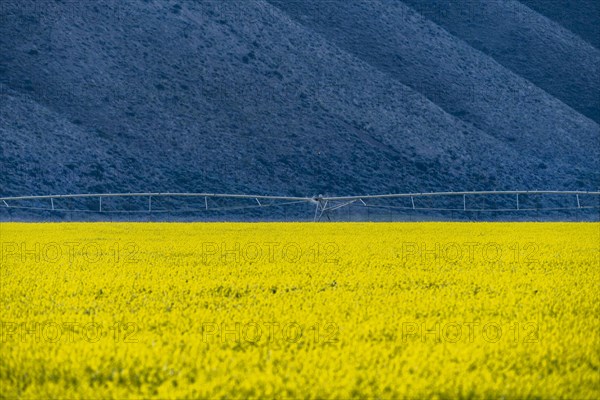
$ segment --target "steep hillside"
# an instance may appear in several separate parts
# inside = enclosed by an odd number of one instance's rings
[[[575,1],[555,0],[520,0],[521,3],[533,9],[539,13],[555,21],[569,30],[580,36],[598,49],[600,49],[600,24],[597,22],[600,15],[600,3],[596,0],[579,0]]]
[[[378,193],[406,191],[536,188],[587,189],[598,186],[599,125],[577,111],[592,107],[588,97],[572,107],[559,94],[539,87],[507,62],[495,59],[495,51],[484,51],[470,46],[466,29],[457,23],[456,36],[398,1],[344,2],[288,2],[278,1],[199,2],[107,0],[101,2],[12,0],[3,2],[0,26],[0,44],[2,179],[0,192],[4,195],[109,191],[201,191],[288,194],[292,195]],[[569,41],[563,48],[587,56],[591,66],[598,53],[549,22],[542,31],[549,38]],[[570,71],[572,80],[586,90],[586,79]],[[553,73],[570,68],[565,60]]]
[[[520,75],[574,109],[597,122],[600,122],[600,51],[570,31],[516,1],[499,1],[479,0],[464,2],[424,2],[420,0],[405,0],[404,2],[412,7],[422,15],[438,24],[456,37],[461,39],[518,75]],[[596,18],[600,18],[600,14],[596,14]]]
[[[598,171],[600,152],[598,144],[599,126],[546,92],[450,34],[401,3],[376,0],[364,3],[349,2],[342,0],[289,2],[282,0],[268,0],[288,13],[295,19],[352,54],[400,82],[426,95],[448,112],[473,125],[512,147],[524,157],[537,157],[544,160],[550,160],[562,170],[577,174],[580,168]]]

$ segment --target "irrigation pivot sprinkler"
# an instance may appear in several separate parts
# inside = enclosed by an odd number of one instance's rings
[[[313,222],[319,222],[324,215],[331,221],[330,212],[356,204],[370,212],[370,208],[386,209],[391,213],[392,209],[417,211],[508,212],[541,211],[600,209],[599,201],[583,201],[591,196],[600,196],[600,191],[555,191],[551,190],[535,191],[520,190],[522,191],[473,191],[449,192],[405,193],[356,196],[325,196],[321,195],[308,197],[264,195],[202,193],[112,193],[45,195],[0,197],[0,209],[8,209],[15,210],[22,209],[61,212],[82,212],[107,214],[112,213],[153,213],[202,212],[222,211],[285,206],[302,203],[315,204]],[[523,196],[572,196],[574,206],[546,207],[528,207],[523,201]],[[513,206],[479,209],[469,205],[466,197],[475,196],[489,196],[493,198],[502,195],[513,195]],[[165,197],[176,198],[204,198],[204,206],[196,209],[183,208],[161,209],[154,207],[154,200]],[[145,198],[148,205],[138,210],[121,210],[105,207],[102,200],[114,198]],[[418,207],[415,199],[427,197],[454,197],[462,197],[460,207]],[[60,202],[55,202],[62,199],[96,199],[98,207],[86,209],[60,208]],[[209,199],[251,200],[251,205],[220,206],[209,207]],[[404,199],[411,202],[406,207],[382,205],[381,200]],[[48,201],[47,206],[40,206],[40,200]]]

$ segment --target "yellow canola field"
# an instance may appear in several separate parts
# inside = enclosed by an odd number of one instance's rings
[[[1,315],[0,398],[58,398],[424,398],[535,398],[600,399],[600,225],[596,223],[87,223],[37,224],[1,223],[2,256],[0,298]]]

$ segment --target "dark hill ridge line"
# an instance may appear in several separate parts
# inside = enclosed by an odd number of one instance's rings
[[[575,1],[555,0],[518,0],[523,4],[554,21],[558,23],[579,36],[595,47],[596,49],[600,49],[600,25],[598,21],[600,17],[600,3],[596,0],[579,0]]]
[[[596,146],[600,127],[548,94],[450,35],[444,30],[424,19],[401,3],[376,1],[361,3],[333,0],[322,2],[314,0],[288,2],[281,0],[269,0],[306,26],[319,32],[322,36],[403,83],[420,91],[446,110],[498,138],[510,142],[525,155],[535,155],[541,158],[562,158],[564,168],[573,168],[579,149],[576,142],[589,151],[579,162],[587,163],[587,167],[598,166],[599,151]],[[576,130],[578,137],[574,138],[572,133],[566,134],[567,130]],[[556,150],[556,146],[564,148],[560,155]]]
[[[501,1],[477,0],[453,2],[424,2],[420,0],[402,0],[408,5],[452,34],[495,60],[516,74],[525,78],[568,105],[596,122],[600,122],[600,51],[570,31],[516,1]]]
[[[88,3],[49,3],[43,8],[31,0],[5,2],[0,33],[0,78],[9,89],[1,94],[2,171],[11,171],[2,178],[2,195],[53,193],[143,191],[216,192],[304,195],[314,193],[342,195],[418,191],[532,188],[584,189],[599,181],[584,157],[591,152],[586,131],[583,140],[572,137],[565,128],[587,126],[559,107],[560,117],[553,120],[566,137],[545,135],[543,141],[555,140],[564,150],[565,156],[545,145],[543,151],[525,148],[526,142],[511,141],[504,135],[477,128],[453,109],[453,116],[431,100],[431,93],[420,94],[422,83],[399,78],[340,46],[336,41],[266,2],[184,3],[121,1],[104,1],[102,7]],[[476,65],[488,66],[491,62],[472,50],[468,53]],[[518,104],[513,109],[523,114],[533,112],[529,104]],[[556,105],[549,96],[541,99]]]

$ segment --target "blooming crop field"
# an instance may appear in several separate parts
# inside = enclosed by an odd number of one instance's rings
[[[0,398],[300,398],[403,397],[474,398],[478,397],[600,399],[600,225],[596,223],[193,223],[87,223],[35,224],[1,223],[2,260],[0,275],[1,338],[0,365]]]

